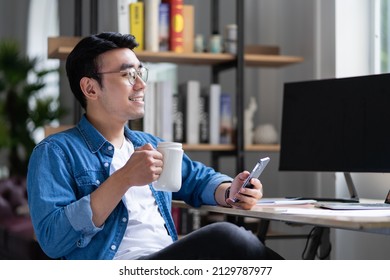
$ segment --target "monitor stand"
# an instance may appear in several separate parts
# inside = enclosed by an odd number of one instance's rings
[[[347,184],[348,189],[350,194],[351,200],[356,200],[354,201],[359,202],[359,198],[357,192],[357,191],[353,182],[351,174],[348,172],[344,172],[344,176]]]
[[[357,203],[359,202],[359,198],[354,184],[350,173],[348,172],[344,172],[344,175],[347,185],[350,196],[350,198],[333,198],[313,197],[288,197],[288,198],[300,200],[314,200],[326,202],[340,202],[353,203]]]

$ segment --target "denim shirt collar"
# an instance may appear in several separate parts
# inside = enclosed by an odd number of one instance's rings
[[[84,114],[81,119],[77,126],[81,134],[92,153],[96,153],[108,142],[100,132],[90,123],[85,114]],[[133,144],[135,149],[145,144],[145,141],[142,139],[135,133],[126,126],[125,125],[124,131],[125,137],[129,139]]]

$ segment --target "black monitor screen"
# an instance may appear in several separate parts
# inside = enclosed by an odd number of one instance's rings
[[[279,169],[285,171],[378,172],[390,172],[390,74],[380,74],[367,76],[286,83],[284,87],[284,93],[282,117],[280,163]]]

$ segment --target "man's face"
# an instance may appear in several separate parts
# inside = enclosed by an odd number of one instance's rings
[[[139,70],[142,66],[132,50],[125,48],[108,51],[100,56],[98,61],[100,77],[101,75],[102,86],[98,91],[98,97],[95,101],[99,112],[106,115],[110,119],[116,118],[120,121],[125,121],[141,118],[144,116],[144,96],[146,84],[138,75],[135,80],[129,79],[129,71]]]

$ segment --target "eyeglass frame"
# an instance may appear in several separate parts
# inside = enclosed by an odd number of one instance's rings
[[[135,83],[138,76],[143,82],[145,82],[146,83],[148,79],[148,73],[149,69],[143,66],[138,69],[131,67],[125,70],[115,71],[101,72],[95,73],[98,75],[108,74],[123,73],[127,73],[127,78],[129,82],[130,85],[134,86]],[[134,69],[136,76],[134,79],[133,84],[130,79],[131,79],[130,73],[131,69]],[[146,76],[145,78],[141,75],[139,75],[143,73],[139,72],[142,70],[140,69],[145,69]]]

